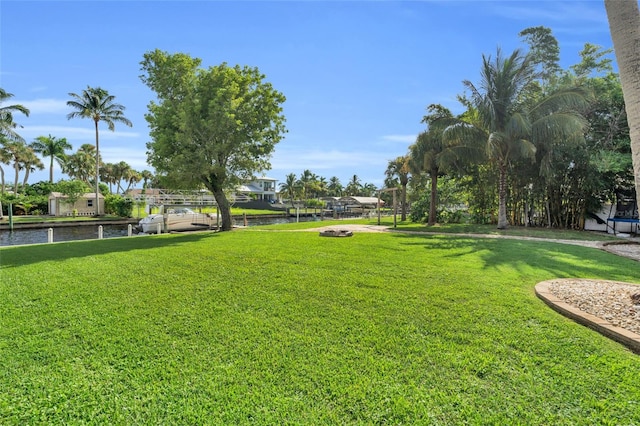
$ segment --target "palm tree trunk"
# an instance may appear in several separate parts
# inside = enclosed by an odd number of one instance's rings
[[[637,204],[640,205],[640,11],[637,0],[606,0],[604,1],[618,65],[630,133],[632,158],[635,180]]]
[[[96,160],[95,183],[95,190],[96,216],[100,216],[99,201],[99,145],[98,126],[99,120],[95,120],[95,127],[96,149]]]
[[[50,183],[53,183],[53,173],[54,161],[54,157],[52,154],[50,161]]]
[[[401,219],[403,222],[407,220],[406,219],[407,213],[406,215],[407,207],[406,203],[407,197],[406,184],[402,184],[402,191],[401,200],[402,204]]]
[[[435,225],[436,221],[437,211],[436,207],[437,201],[437,189],[438,173],[435,169],[430,171],[431,179],[431,184],[430,203],[428,223],[429,227]]]
[[[497,229],[506,229],[508,226],[508,222],[506,210],[506,182],[507,170],[506,164],[499,164],[499,205],[498,220]]]
[[[16,163],[14,167],[15,171],[14,190],[14,195],[16,195],[18,194],[19,176],[19,166],[17,162]]]

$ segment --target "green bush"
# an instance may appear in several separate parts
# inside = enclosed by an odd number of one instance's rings
[[[9,205],[12,205],[14,215],[20,215],[41,214],[48,211],[48,197],[39,195],[24,195],[20,194],[16,195],[12,194],[0,194],[0,202],[2,205],[2,215],[8,215],[9,211]]]
[[[113,194],[108,194],[105,198],[105,213],[115,215],[122,217],[131,217],[132,215],[134,205],[134,201],[129,198],[125,198],[119,195]]]
[[[316,199],[309,199],[305,201],[305,207],[317,208],[321,208],[324,206],[324,202],[322,200]]]

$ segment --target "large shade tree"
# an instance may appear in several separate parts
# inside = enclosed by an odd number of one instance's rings
[[[620,76],[630,132],[633,167],[634,171],[637,202],[640,207],[640,9],[637,0],[604,0]]]
[[[115,96],[111,95],[105,90],[99,87],[88,87],[79,94],[73,93],[68,94],[73,98],[66,104],[75,110],[67,115],[67,119],[78,118],[86,118],[90,119],[94,122],[95,132],[95,153],[96,157],[95,166],[95,179],[96,215],[100,215],[99,205],[99,174],[100,162],[99,158],[100,154],[99,147],[99,124],[101,121],[107,124],[108,130],[115,131],[115,123],[122,123],[129,127],[133,126],[131,121],[124,116],[125,107],[115,102]]]
[[[141,79],[158,97],[148,105],[149,113],[145,116],[149,124],[152,141],[147,144],[148,162],[171,183],[176,186],[194,188],[203,185],[213,193],[220,210],[223,231],[232,230],[231,207],[224,191],[233,189],[259,172],[270,169],[270,157],[285,131],[281,104],[285,101],[284,95],[274,89],[257,68],[236,66],[231,67],[225,63],[207,68],[199,68],[201,60],[182,53],[171,54],[158,50],[144,54]]]
[[[36,153],[40,153],[44,157],[50,157],[49,172],[49,182],[53,184],[54,159],[60,165],[62,166],[66,157],[65,150],[72,149],[72,145],[67,142],[66,138],[58,138],[50,135],[46,136],[38,136],[30,145]]]

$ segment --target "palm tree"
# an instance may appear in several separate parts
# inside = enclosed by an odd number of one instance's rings
[[[140,173],[142,178],[143,184],[143,189],[147,189],[148,187],[149,182],[153,179],[154,176],[152,172],[148,170],[144,170]]]
[[[50,157],[49,178],[50,183],[53,183],[53,175],[54,159],[62,166],[66,155],[65,152],[66,149],[72,149],[72,146],[67,142],[66,138],[59,138],[50,135],[46,136],[40,136],[33,142],[30,145],[36,153],[39,153],[45,157]]]
[[[457,126],[467,127],[474,121],[469,119],[469,113],[455,119],[450,110],[438,104],[432,104],[427,107],[428,114],[423,117],[422,122],[427,124],[427,130],[420,133],[415,142],[409,149],[409,169],[415,177],[425,172],[429,175],[431,184],[430,191],[430,206],[427,225],[434,226],[437,220],[438,178],[443,175],[443,170],[455,167],[459,168],[478,159],[482,155],[475,145],[465,145],[462,141],[450,140],[446,141],[444,137],[444,130],[450,127],[453,129]],[[480,133],[481,138],[485,133]]]
[[[467,139],[467,144],[475,142],[485,143],[487,156],[497,167],[499,175],[498,190],[499,196],[498,229],[506,229],[508,225],[506,208],[507,174],[512,161],[524,158],[535,159],[536,142],[581,137],[587,123],[577,110],[586,106],[589,103],[584,91],[579,89],[569,89],[556,92],[534,105],[528,105],[523,98],[526,90],[536,77],[534,63],[517,49],[508,58],[504,58],[499,48],[494,62],[483,54],[483,65],[481,71],[481,80],[479,88],[467,80],[462,83],[471,91],[470,103],[476,110],[481,125],[464,124],[450,127],[446,130],[453,141]]]
[[[406,222],[406,204],[407,194],[406,190],[409,179],[409,175],[410,171],[409,164],[410,157],[407,155],[405,156],[401,156],[389,161],[385,174],[388,180],[390,181],[397,177],[401,187],[401,203],[402,207],[401,214],[401,220]]]
[[[360,193],[363,196],[369,197],[373,197],[375,196],[377,192],[377,188],[375,184],[371,183],[365,183],[361,188]]]
[[[15,174],[14,183],[14,193],[17,194],[19,187],[19,174],[20,170],[26,170],[26,174],[23,183],[25,186],[30,171],[34,171],[36,168],[43,169],[44,166],[33,150],[22,141],[12,141],[10,142],[5,142],[2,157],[3,155],[3,163],[7,158],[13,165]]]
[[[112,186],[115,182],[115,174],[114,176],[116,165],[112,163],[103,163],[100,168],[100,179],[104,182],[108,183],[109,187],[109,193],[113,193]]]
[[[18,125],[14,122],[13,115],[14,112],[20,112],[28,117],[30,112],[27,108],[18,104],[13,105],[0,106],[0,135],[4,136],[8,140],[24,141],[14,130]],[[0,105],[7,100],[13,97],[13,94],[7,93],[4,89],[0,88]]]
[[[310,197],[311,194],[314,187],[314,183],[316,179],[316,176],[310,170],[306,169],[302,173],[299,180],[299,186],[301,187],[303,200],[305,200]]]
[[[137,183],[141,181],[142,177],[140,173],[135,170],[130,168],[125,175],[124,178],[127,183],[127,187],[123,192],[123,194],[126,194],[130,189],[132,185]]]
[[[63,166],[63,172],[69,175],[73,179],[84,181],[89,186],[91,186],[91,175],[96,166],[95,164],[96,160],[95,147],[90,144],[83,144],[76,153],[67,156]]]
[[[0,134],[0,164],[10,165],[12,157],[11,153],[9,149],[6,145],[8,142],[4,136]],[[4,170],[0,165],[0,171],[1,189],[0,193],[4,194],[6,186],[5,183],[5,177]],[[1,211],[0,214],[1,217]]]
[[[359,178],[357,175],[353,175],[350,181],[347,185],[345,189],[345,191],[348,195],[353,196],[357,196],[362,188],[362,186]]]
[[[607,14],[622,86],[627,115],[627,119],[630,130],[631,147],[634,172],[637,202],[640,206],[640,77],[639,73],[640,67],[640,56],[638,50],[640,43],[640,10],[637,0],[604,0]]]
[[[124,192],[121,184],[123,180],[127,181],[127,178],[132,170],[131,166],[124,161],[114,164],[113,171],[114,183],[118,184],[117,185],[116,192],[121,195]]]
[[[334,176],[329,179],[329,182],[327,186],[327,188],[330,196],[339,197],[341,196],[343,191],[343,187],[338,177]]]
[[[21,160],[21,169],[25,169],[25,173],[23,181],[23,188],[25,188],[27,184],[30,173],[39,170],[44,170],[45,167],[41,160],[38,157],[32,147],[28,146],[27,147]]]
[[[285,182],[280,183],[280,191],[285,193],[289,198],[291,202],[292,207],[295,208],[294,202],[298,192],[299,188],[298,182],[294,173],[291,173],[285,176]]]
[[[115,122],[120,122],[131,128],[132,122],[126,118],[123,113],[125,107],[114,102],[115,97],[100,87],[95,88],[87,87],[80,95],[73,93],[68,93],[73,99],[66,104],[76,110],[67,115],[68,119],[79,117],[93,119],[95,127],[95,149],[96,147],[95,177],[96,215],[100,215],[99,206],[99,169],[100,165],[99,154],[99,136],[98,125],[101,120],[106,123],[110,131],[115,131]]]

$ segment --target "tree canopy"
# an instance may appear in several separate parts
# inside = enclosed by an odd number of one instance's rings
[[[207,68],[199,68],[201,60],[182,53],[172,54],[158,50],[145,53],[143,61],[141,80],[156,93],[157,99],[148,105],[149,112],[145,117],[149,124],[151,140],[147,145],[148,162],[174,187],[195,187],[203,185],[213,193],[220,209],[222,220],[222,230],[230,230],[232,226],[230,208],[225,192],[259,172],[270,169],[270,156],[286,131],[282,105],[286,97],[273,88],[257,68],[246,66],[230,66],[225,63]]]

